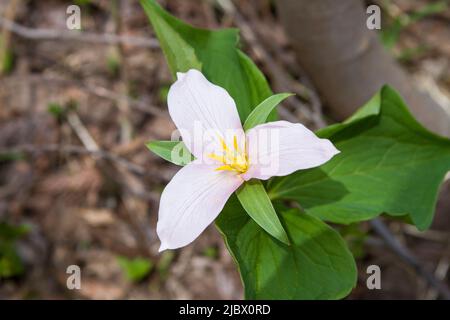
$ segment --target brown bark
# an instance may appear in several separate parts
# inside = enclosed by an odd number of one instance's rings
[[[350,115],[373,95],[384,84],[389,84],[398,90],[406,100],[412,112],[421,123],[433,131],[450,137],[450,118],[444,109],[432,100],[428,94],[419,91],[390,54],[385,51],[374,30],[369,30],[366,26],[367,16],[362,1],[358,0],[278,0],[277,4],[280,17],[287,34],[290,39],[300,64],[307,73],[337,119],[342,120]]]

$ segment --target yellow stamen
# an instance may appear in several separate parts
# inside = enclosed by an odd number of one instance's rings
[[[220,170],[227,171],[235,171],[231,166],[227,165],[222,165],[224,166],[221,166],[215,169],[217,171],[222,171]]]
[[[223,156],[219,156],[213,153],[212,153],[207,156],[210,158],[216,160],[222,163],[226,163],[225,157]]]
[[[222,147],[224,151],[229,151],[229,149],[226,143],[223,138],[219,137]]]
[[[223,138],[219,136],[219,140],[222,147],[222,155],[217,155],[212,153],[207,156],[223,164],[222,166],[215,169],[221,172],[221,170],[228,171],[234,171],[240,174],[245,173],[248,169],[248,157],[246,153],[246,147],[244,141],[244,150],[243,152],[240,150],[236,134],[233,138],[233,150],[230,149]]]

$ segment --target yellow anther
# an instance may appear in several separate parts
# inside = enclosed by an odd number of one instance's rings
[[[224,165],[222,166],[221,166],[215,169],[217,171],[234,171],[236,170],[232,168],[232,167],[228,165]]]
[[[228,151],[229,151],[229,149],[226,143],[223,138],[220,137],[220,139],[219,137],[223,150]]]
[[[248,169],[248,158],[246,153],[245,142],[244,143],[244,153],[240,150],[236,134],[233,138],[233,150],[230,149],[223,138],[219,136],[219,140],[222,148],[222,155],[218,155],[213,153],[209,154],[208,157],[217,161],[223,164],[222,166],[215,169],[221,172],[221,170],[228,171],[234,171],[240,174],[245,173]]]
[[[212,159],[213,159],[225,164],[226,163],[225,158],[224,156],[219,156],[213,153],[212,153],[207,156]]]

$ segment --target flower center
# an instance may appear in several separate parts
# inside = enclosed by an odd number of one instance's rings
[[[244,140],[244,150],[241,150],[237,142],[237,137],[238,136],[234,135],[233,140],[233,148],[229,148],[223,138],[219,137],[222,149],[222,155],[217,155],[212,153],[207,156],[210,158],[216,160],[224,164],[216,169],[218,171],[222,170],[227,171],[233,171],[242,174],[247,171],[249,166],[248,161],[248,157],[246,151],[246,146]]]

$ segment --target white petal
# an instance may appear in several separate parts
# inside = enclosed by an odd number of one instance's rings
[[[169,112],[183,139],[187,147],[196,158],[201,158],[205,154],[221,150],[219,136],[223,138],[228,144],[232,144],[234,134],[238,135],[238,141],[243,139],[244,134],[235,103],[226,90],[208,81],[201,72],[191,68],[187,73],[177,73],[177,80],[171,87],[168,94],[168,104]]]
[[[253,178],[262,179],[267,179],[273,176],[282,176],[290,174],[301,169],[306,169],[319,166],[326,162],[339,152],[329,140],[319,138],[311,131],[301,124],[284,121],[277,121],[254,127],[248,131],[247,136],[249,152],[250,169],[242,176],[246,180]]]
[[[167,249],[174,249],[187,245],[197,238],[206,227],[214,221],[223,208],[227,200],[238,187],[242,184],[243,180],[231,172],[219,171],[214,170],[216,166],[201,164],[199,160],[195,161],[182,168],[173,178],[166,187],[163,192],[161,197],[157,229],[157,233],[161,241],[160,251]]]

